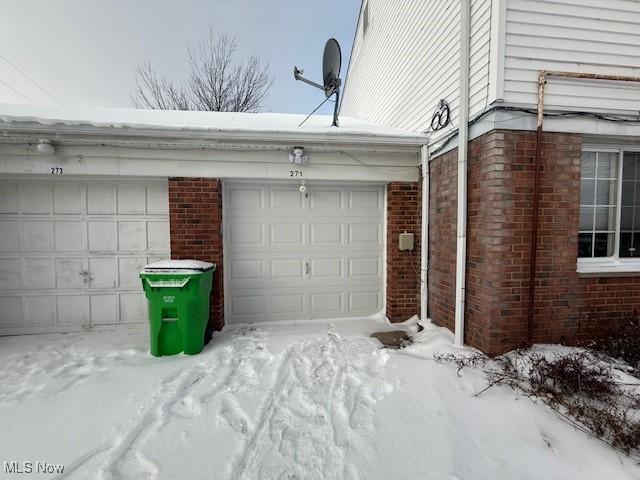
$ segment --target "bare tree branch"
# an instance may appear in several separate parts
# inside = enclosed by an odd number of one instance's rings
[[[178,85],[158,75],[148,62],[137,68],[136,88],[131,97],[133,104],[138,108],[169,110],[232,111],[237,112],[256,112],[260,110],[272,84],[272,79],[268,72],[269,66],[253,55],[245,62],[234,63],[234,55],[236,48],[236,40],[225,35],[215,36],[211,30],[209,37],[201,42],[195,50],[188,49],[190,73],[184,85]]]

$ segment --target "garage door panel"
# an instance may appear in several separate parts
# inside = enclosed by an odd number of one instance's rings
[[[265,277],[264,266],[263,260],[259,259],[247,259],[243,260],[239,260],[233,261],[230,265],[230,278],[232,282],[239,281],[255,280],[256,281],[264,281]]]
[[[382,198],[379,191],[369,190],[362,190],[352,189],[349,193],[349,200],[348,205],[350,210],[355,210],[362,209],[367,211],[381,209],[382,207]]]
[[[271,259],[270,263],[271,267],[270,277],[269,280],[276,282],[280,280],[290,281],[293,280],[303,280],[304,264],[304,259],[300,257],[300,258]]]
[[[349,258],[348,262],[348,273],[349,277],[373,277],[378,278],[382,276],[382,260],[378,257],[373,256],[371,257]]]
[[[282,245],[298,245],[302,244],[304,236],[304,224],[291,224],[279,223],[270,225],[270,243],[275,246]]]
[[[340,314],[345,314],[346,312],[344,299],[345,295],[343,291],[335,291],[333,292],[314,293],[310,294],[310,301],[311,311],[318,315],[319,317],[326,316],[334,316]]]
[[[350,292],[348,298],[350,311],[355,312],[367,312],[378,309],[381,305],[381,296],[379,291],[371,290],[372,291],[354,292]]]
[[[104,325],[113,324],[114,318],[118,318],[118,296],[115,294],[105,294],[101,295],[90,295],[91,325]]]
[[[61,177],[54,179],[13,180],[0,178],[0,334],[79,330],[90,326],[146,321],[146,303],[138,273],[149,262],[169,258],[168,195],[166,181],[80,180]]]
[[[139,323],[147,321],[147,301],[143,293],[122,293],[119,295],[120,305],[120,319],[121,323]]]
[[[232,316],[240,318],[252,315],[257,315],[262,314],[266,311],[265,300],[265,294],[252,294],[247,290],[244,294],[231,296],[231,306],[230,310]]]
[[[57,303],[58,325],[64,326],[79,327],[85,325],[89,325],[89,297],[85,295],[57,295]]]
[[[14,221],[0,220],[0,253],[9,252],[17,252],[19,249],[19,222]]]
[[[367,223],[364,222],[360,223],[350,223],[348,226],[348,239],[349,243],[380,244],[382,241],[382,226],[378,223]]]
[[[21,280],[21,272],[20,259],[16,258],[8,258],[6,259],[0,259],[0,290],[17,290],[20,288]]]
[[[147,236],[148,240],[147,249],[152,251],[157,250],[170,250],[170,243],[169,226],[167,222],[148,221],[147,224]]]
[[[52,221],[41,221],[29,220],[22,223],[22,249],[26,251],[50,251],[53,247]]]
[[[112,257],[94,257],[89,259],[89,265],[90,279],[89,288],[111,288],[117,286],[117,265],[116,258]]]
[[[310,239],[309,241],[310,245],[338,245],[344,243],[344,237],[345,225],[338,223],[319,223],[310,225]]]
[[[18,183],[0,183],[0,214],[5,213],[14,213],[14,214],[19,212],[18,201]]]
[[[267,311],[272,315],[282,315],[289,316],[293,315],[300,319],[304,314],[305,308],[305,297],[304,293],[284,292],[278,292],[276,291],[267,297]]]
[[[141,283],[139,277],[139,272],[143,269],[146,264],[146,257],[120,257],[118,260],[119,264],[118,268],[119,276],[119,287],[126,288],[138,287]]]
[[[227,193],[226,200],[226,207],[229,212],[236,212],[240,213],[248,211],[259,212],[264,209],[264,189],[256,186],[230,186]]]
[[[141,214],[145,213],[146,205],[146,193],[144,185],[134,184],[117,185],[117,214]]]
[[[51,295],[34,295],[32,296],[24,296],[24,324],[37,326],[41,327],[52,326],[56,325],[56,305],[55,296]]]
[[[22,284],[22,288],[27,289],[50,289],[55,288],[56,283],[54,277],[54,269],[53,260],[49,258],[24,258],[22,264]]]
[[[87,213],[91,215],[112,215],[116,213],[116,200],[115,185],[109,184],[91,184],[87,186]]]
[[[0,327],[16,327],[21,325],[23,318],[22,298],[19,296],[0,296]]]
[[[85,223],[81,221],[54,221],[54,238],[55,250],[59,252],[74,251],[85,251]]]
[[[236,224],[231,225],[228,230],[230,239],[229,243],[230,249],[236,249],[241,248],[244,246],[251,246],[262,245],[265,243],[264,230],[264,225],[260,224],[247,222],[248,223]]]
[[[147,185],[146,190],[146,213],[150,215],[168,215],[169,211],[169,206],[166,186]]]
[[[88,235],[88,243],[89,251],[96,252],[115,252],[117,249],[117,230],[115,221],[87,221]]]
[[[118,251],[142,251],[147,249],[146,223],[142,221],[120,221],[117,223],[118,235]]]
[[[344,213],[344,195],[345,193],[344,189],[334,188],[329,188],[315,187],[309,191],[309,201],[310,209],[314,215],[335,215],[337,212]]]
[[[84,208],[83,187],[79,184],[63,183],[65,184],[53,184],[53,214],[81,214]]]
[[[61,289],[78,289],[84,287],[84,277],[81,273],[85,271],[84,266],[84,262],[82,257],[76,257],[72,258],[55,258],[55,287]]]
[[[20,184],[19,192],[20,200],[20,213],[27,214],[49,214],[51,211],[51,184],[34,183],[24,183]]]
[[[377,313],[382,306],[383,272],[382,267],[383,249],[383,186],[308,185],[308,195],[299,193],[298,184],[254,184],[245,182],[225,184],[225,246],[227,307],[227,322],[234,323],[316,318],[330,318]],[[265,197],[267,201],[266,208],[262,201]]]
[[[310,280],[318,279],[327,280],[339,280],[343,278],[343,257],[312,257],[308,260],[309,264],[309,274]]]

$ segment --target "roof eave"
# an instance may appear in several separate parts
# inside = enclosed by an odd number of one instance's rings
[[[16,134],[39,136],[54,136],[58,135],[79,136],[88,136],[129,139],[140,138],[168,140],[172,139],[184,141],[192,140],[216,142],[229,141],[252,144],[304,144],[375,146],[397,147],[404,149],[416,149],[427,143],[427,138],[420,135],[388,135],[371,132],[353,132],[337,133],[332,131],[320,132],[295,132],[284,130],[261,131],[183,128],[138,127],[132,126],[115,127],[88,125],[43,124],[36,122],[0,122],[0,131],[5,136]]]

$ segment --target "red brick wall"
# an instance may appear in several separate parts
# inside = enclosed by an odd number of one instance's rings
[[[530,236],[531,232],[535,142],[531,143],[518,132],[492,131],[470,142],[468,162],[468,220],[467,243],[468,247],[465,321],[466,325],[465,342],[491,354],[500,353],[525,344],[527,340]]]
[[[200,178],[178,178],[169,178],[168,187],[169,195],[170,237],[172,259],[194,259],[216,263],[217,267],[213,277],[213,284],[210,308],[210,325],[217,330],[221,330],[224,324],[223,266],[222,231],[222,194],[221,183],[218,179]]]
[[[438,325],[445,326],[453,331],[454,327],[455,295],[456,244],[457,174],[457,150],[446,153],[430,162],[429,235],[428,292],[428,314],[432,321]]]
[[[492,131],[470,142],[469,151],[466,309],[465,342],[490,354],[497,354],[525,344],[527,340],[527,329],[533,182],[534,178],[535,132]],[[631,278],[581,278],[576,274],[581,137],[577,135],[546,133],[543,144],[537,269],[534,315],[534,342],[582,342],[616,330],[640,307],[640,276]],[[429,305],[429,314],[435,323],[453,329],[455,286],[456,150],[435,159],[431,162]]]
[[[577,243],[579,214],[581,137],[577,135],[546,134],[544,138],[544,167],[541,183],[541,190],[538,259],[537,263],[534,329],[534,342],[561,342],[574,343],[587,341],[604,334],[613,333],[625,324],[630,316],[640,310],[640,275],[632,277],[606,277],[580,278],[576,272]],[[530,139],[533,133],[524,137]]]
[[[417,182],[392,182],[387,185],[387,294],[386,307],[387,317],[393,322],[403,321],[420,312],[420,259],[421,245],[420,241],[421,233],[421,184]],[[398,246],[399,234],[405,231],[414,234],[415,244],[414,251],[399,251]]]

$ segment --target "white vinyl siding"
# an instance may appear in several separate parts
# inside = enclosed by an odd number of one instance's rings
[[[533,0],[507,0],[505,48],[504,99],[506,103],[531,106],[537,103],[537,78],[540,70],[554,70],[621,75],[640,76],[640,2],[628,0],[561,0],[557,1]],[[637,113],[640,108],[640,85],[633,83],[611,82],[550,78],[546,86],[545,109],[587,110],[616,113]]]
[[[452,123],[457,123],[458,101],[460,3],[446,0],[423,0],[408,2],[397,0],[368,0],[369,24],[366,36],[361,35],[361,24],[353,49],[341,110],[341,114],[379,123],[421,132],[428,128],[435,107],[442,98],[450,104]],[[472,115],[479,113],[488,103],[489,55],[491,16],[491,0],[473,0],[471,4],[470,77],[470,110]]]

